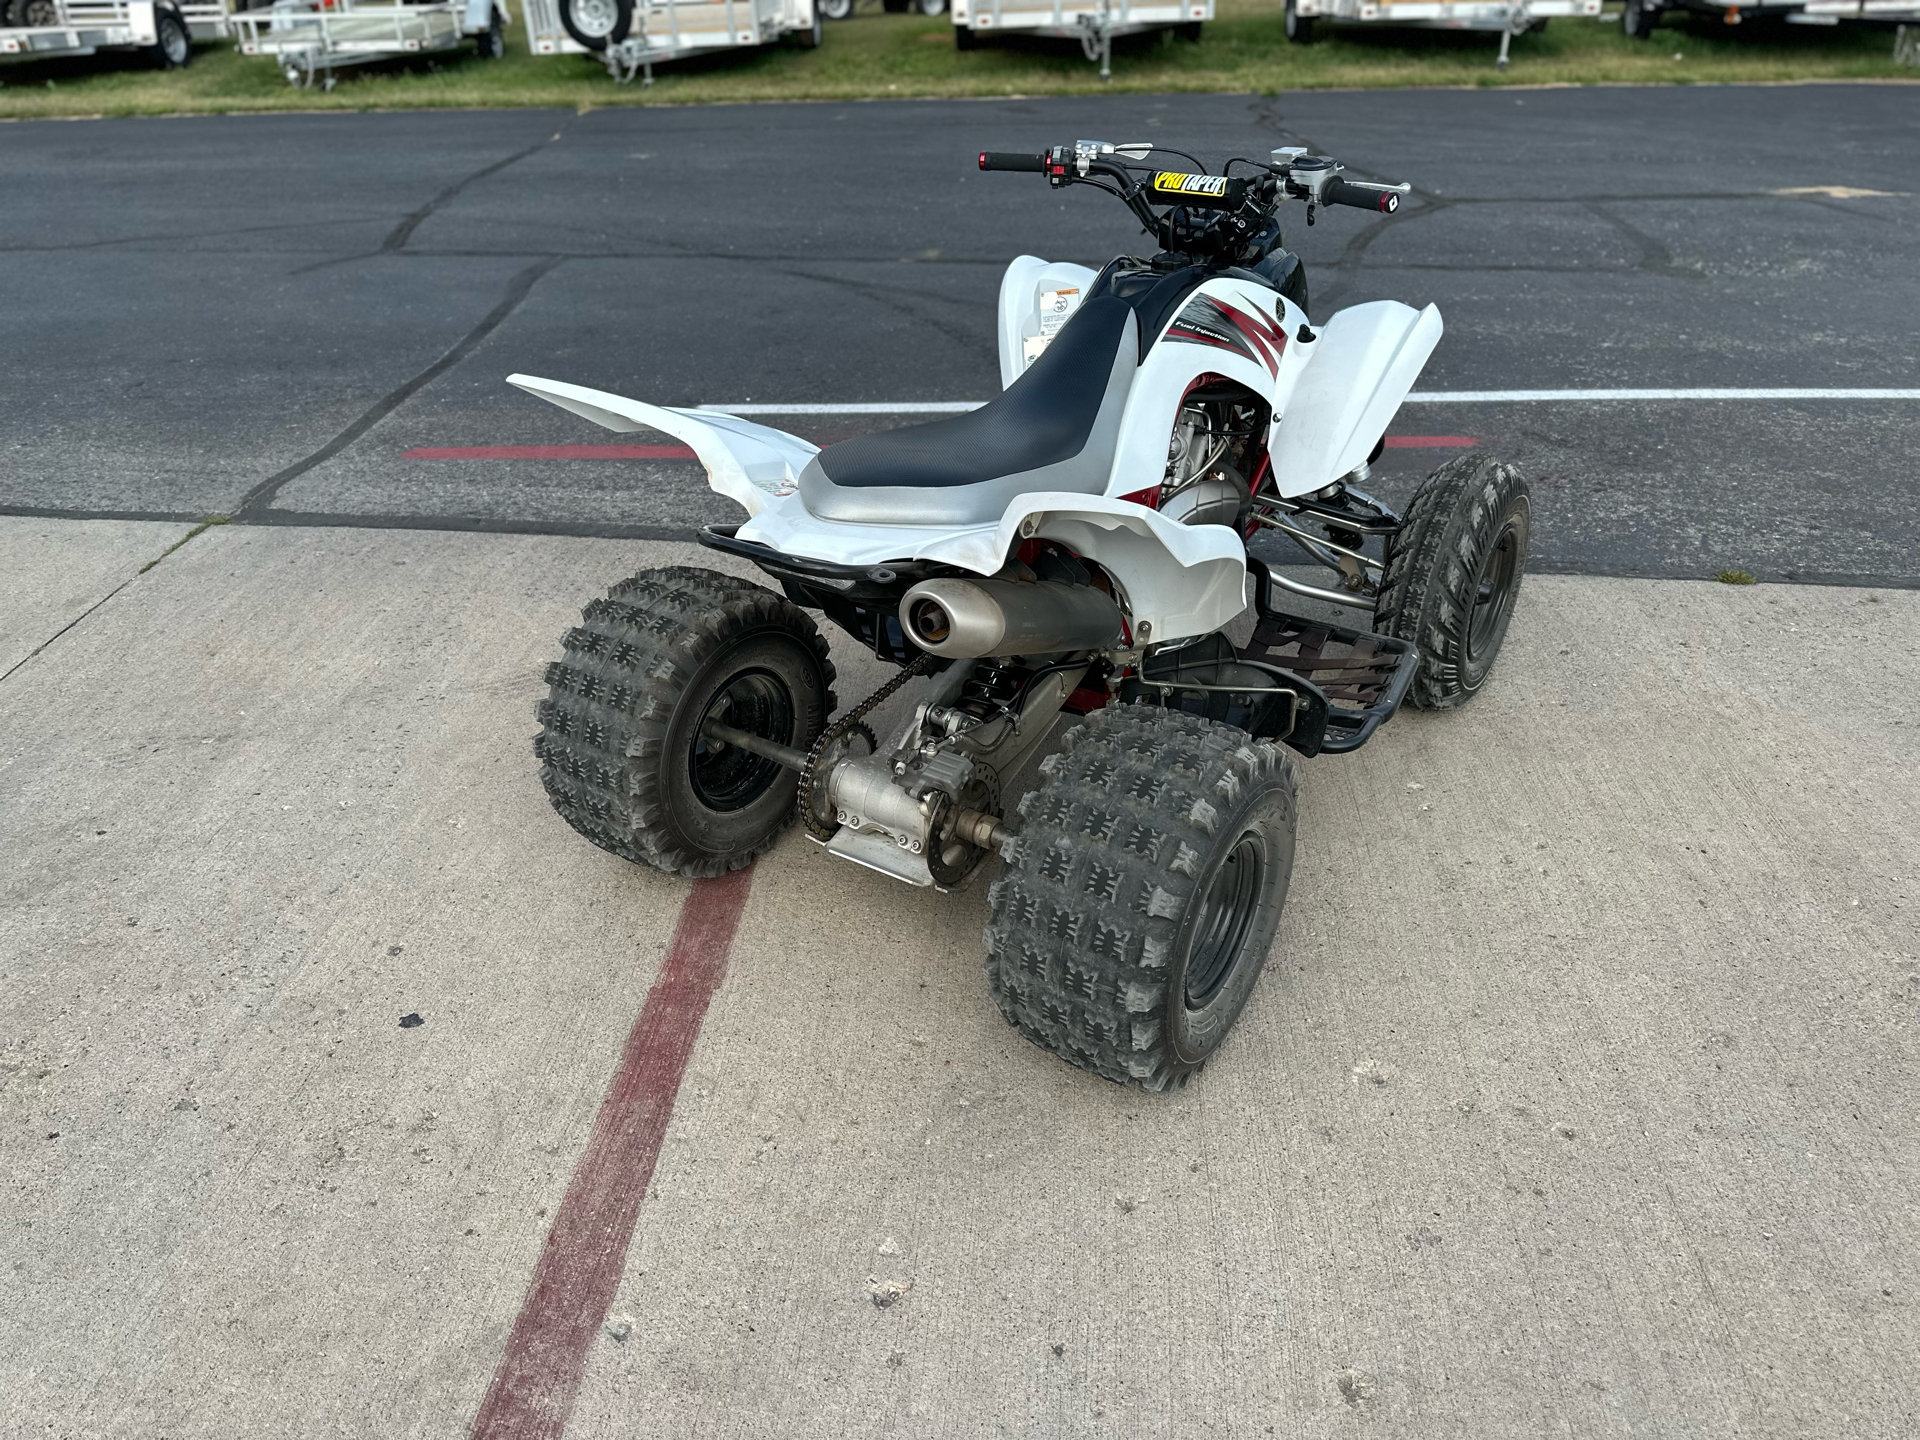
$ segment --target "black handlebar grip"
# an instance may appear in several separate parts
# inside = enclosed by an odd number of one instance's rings
[[[1397,191],[1378,190],[1349,183],[1336,176],[1326,182],[1320,196],[1322,203],[1347,206],[1391,215],[1399,209],[1402,196]]]
[[[978,158],[979,169],[986,171],[1005,171],[1039,173],[1046,173],[1046,157],[1005,152],[980,152]]]

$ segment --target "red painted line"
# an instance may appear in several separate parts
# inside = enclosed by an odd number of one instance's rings
[[[1385,439],[1385,447],[1389,449],[1472,447],[1477,445],[1476,437],[1456,436],[1390,436]]]
[[[552,445],[536,446],[419,447],[405,451],[402,458],[436,460],[497,459],[696,459],[695,452],[689,447],[678,445]]]
[[[558,1211],[509,1340],[471,1429],[472,1440],[559,1440],[569,1418],[593,1341],[604,1323],[621,1278],[636,1222],[707,1007],[724,975],[729,951],[750,887],[751,866],[718,879],[697,882],[684,903],[663,963],[625,1045],[620,1062]]]

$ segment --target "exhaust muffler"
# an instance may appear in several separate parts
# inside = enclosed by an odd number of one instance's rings
[[[913,643],[935,655],[958,659],[1106,649],[1121,643],[1123,626],[1121,611],[1109,595],[1090,586],[1047,581],[1032,583],[993,579],[936,578],[913,586],[902,599],[898,617]]]

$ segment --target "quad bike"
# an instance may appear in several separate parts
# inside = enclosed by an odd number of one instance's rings
[[[1334,160],[1287,148],[1237,175],[1158,171],[1145,163],[1155,147],[1081,142],[1034,156],[981,154],[981,169],[1039,172],[1053,188],[1088,184],[1121,198],[1162,249],[1149,260],[1121,257],[1099,271],[1022,256],[1006,272],[998,299],[1002,394],[969,414],[818,447],[724,413],[664,408],[521,374],[510,383],[615,431],[660,430],[688,444],[747,521],[703,529],[701,543],[759,567],[780,591],[700,568],[644,571],[590,604],[548,673],[536,750],[551,803],[583,835],[612,853],[680,875],[711,876],[748,864],[795,818],[831,853],[917,886],[960,887],[999,854],[986,934],[989,986],[1005,1017],[1033,1042],[1096,1074],[1156,1091],[1184,1083],[1218,1047],[1245,1004],[1275,936],[1294,860],[1298,756],[1356,750],[1404,701],[1439,709],[1464,703],[1484,684],[1511,618],[1530,537],[1529,487],[1513,468],[1476,455],[1439,468],[1399,514],[1361,489],[1391,421],[1442,333],[1439,312],[1386,301],[1351,306],[1314,328],[1299,260],[1282,249],[1276,211],[1286,199],[1394,213],[1406,188],[1349,181]],[[899,671],[873,695],[837,715],[833,666],[810,611],[819,611]],[[1338,578],[1316,586],[1274,571],[1247,550],[1262,529],[1279,533]],[[909,724],[884,747],[864,718],[917,676],[930,683]],[[1065,713],[1083,716],[1010,814],[1010,781]],[[1371,630],[1347,628],[1282,609],[1286,594],[1373,612]],[[1251,636],[1238,646],[1224,633],[1250,609]]]

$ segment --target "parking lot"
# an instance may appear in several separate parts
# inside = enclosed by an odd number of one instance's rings
[[[1539,390],[1912,390],[1920,172],[1910,86],[1645,91],[1444,92],[108,122],[11,126],[0,175],[9,420],[0,459],[0,1433],[64,1435],[1893,1436],[1915,1427],[1914,925],[1915,401],[1885,398],[1546,400]],[[529,747],[542,667],[586,598],[647,565],[726,562],[685,542],[695,524],[735,517],[688,460],[565,458],[612,438],[501,383],[520,370],[668,403],[815,406],[769,418],[822,441],[913,415],[844,408],[986,399],[999,269],[1021,251],[1096,263],[1133,241],[1118,206],[970,169],[974,150],[1032,148],[1084,134],[1161,137],[1212,158],[1307,142],[1421,194],[1391,225],[1336,213],[1292,237],[1314,280],[1313,316],[1380,295],[1441,305],[1449,331],[1420,389],[1512,396],[1410,404],[1380,470],[1388,499],[1468,442],[1526,465],[1538,500],[1534,566],[1495,683],[1464,711],[1399,715],[1362,753],[1304,763],[1299,863],[1279,943],[1234,1039],[1187,1091],[1155,1098],[1099,1083],[1030,1047],[997,1016],[979,966],[986,891],[913,892],[791,836],[742,878],[693,886],[595,851],[550,813]],[[886,673],[829,625],[848,703]]]

